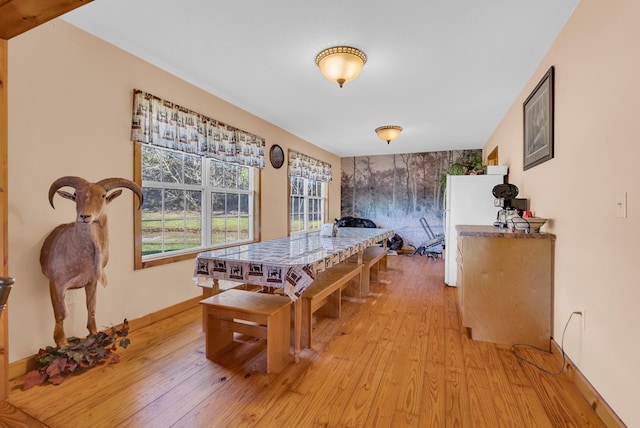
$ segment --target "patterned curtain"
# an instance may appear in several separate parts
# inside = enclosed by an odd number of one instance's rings
[[[134,93],[134,100],[132,124],[132,141],[159,146],[224,161],[252,167],[265,168],[265,139],[199,114],[177,105],[136,89]]]
[[[288,170],[289,176],[297,176],[310,179],[315,181],[328,182],[328,183],[332,182],[332,178],[331,165],[303,154],[290,150],[289,151],[289,155]]]

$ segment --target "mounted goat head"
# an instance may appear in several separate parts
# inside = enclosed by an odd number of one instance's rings
[[[76,203],[76,222],[58,225],[47,237],[41,249],[40,260],[42,271],[49,280],[50,292],[55,319],[54,339],[58,347],[68,346],[63,324],[68,312],[64,301],[67,289],[85,288],[88,317],[87,327],[91,335],[97,333],[95,318],[97,282],[107,286],[107,280],[104,270],[109,258],[109,246],[106,205],[122,194],[121,188],[128,188],[138,196],[140,207],[144,201],[141,188],[132,181],[122,178],[107,178],[92,184],[80,177],[66,176],[58,179],[51,184],[48,195],[50,204],[54,209],[53,196],[57,194]],[[71,187],[76,191],[72,193],[59,190],[64,187]]]

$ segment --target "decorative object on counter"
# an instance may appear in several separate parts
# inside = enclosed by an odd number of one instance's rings
[[[23,391],[42,384],[47,381],[52,384],[59,385],[72,373],[95,366],[106,359],[112,364],[118,363],[120,358],[115,352],[118,346],[126,350],[131,341],[127,337],[129,329],[128,320],[125,318],[121,330],[113,327],[83,339],[72,337],[68,340],[69,344],[65,347],[48,347],[39,350],[35,358],[39,368],[26,373],[23,378]]]
[[[520,230],[526,232],[524,233],[540,232],[540,228],[546,223],[547,219],[542,218],[538,217],[533,217],[525,218],[518,216],[513,216],[508,220],[512,230]]]
[[[554,154],[554,67],[552,66],[546,73],[538,84],[523,104],[523,114],[524,118],[523,123],[524,144],[523,151],[523,171],[553,158]]]
[[[363,52],[356,48],[348,46],[336,46],[321,51],[316,57],[315,62],[326,79],[330,81],[335,82],[342,88],[344,84],[353,80],[358,76],[367,61],[367,57]]]
[[[0,314],[7,307],[7,303],[10,292],[15,281],[14,278],[8,277],[0,277]]]
[[[107,217],[107,204],[122,194],[122,188],[128,188],[138,196],[140,209],[143,202],[143,194],[141,188],[135,183],[125,178],[107,178],[92,184],[81,177],[65,176],[54,181],[49,188],[48,197],[50,204],[54,209],[53,196],[57,194],[76,203],[76,221],[57,226],[46,238],[41,248],[40,263],[43,273],[49,280],[50,293],[55,318],[54,339],[58,347],[64,347],[68,344],[63,324],[67,314],[65,295],[68,289],[85,288],[88,317],[87,327],[91,335],[97,334],[95,316],[97,283],[107,286],[107,278],[104,270],[109,258],[109,243]],[[66,186],[74,188],[74,193],[59,190]]]
[[[389,144],[389,142],[398,138],[403,129],[402,127],[395,125],[388,125],[384,126],[381,126],[375,129],[375,131],[379,138],[385,141]]]

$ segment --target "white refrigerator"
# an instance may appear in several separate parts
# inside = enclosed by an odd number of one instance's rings
[[[457,238],[456,225],[492,225],[496,219],[499,208],[494,205],[493,187],[504,182],[504,175],[448,175],[446,181],[445,216],[445,249],[444,253],[445,263],[445,284],[456,287],[457,275]]]

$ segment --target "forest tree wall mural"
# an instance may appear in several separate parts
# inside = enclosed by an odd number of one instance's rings
[[[419,220],[424,217],[435,234],[443,234],[443,221],[445,186],[444,176],[455,168],[481,159],[481,150],[465,150],[413,153],[354,157],[341,158],[341,216],[351,216],[371,219],[379,227],[392,229],[403,238],[405,246],[418,247],[429,239]],[[458,175],[464,172],[457,168]]]

